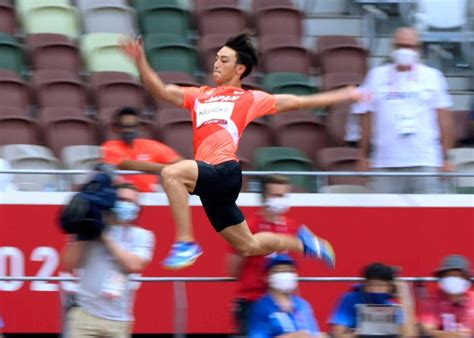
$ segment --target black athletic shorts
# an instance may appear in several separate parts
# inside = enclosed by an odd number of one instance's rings
[[[238,224],[244,221],[244,216],[240,209],[236,206],[236,201],[240,192],[242,183],[242,176],[240,164],[235,161],[227,161],[214,166],[201,161],[197,161],[198,167],[198,177],[195,188],[192,194],[199,196],[208,217],[215,230],[219,232],[229,226]]]

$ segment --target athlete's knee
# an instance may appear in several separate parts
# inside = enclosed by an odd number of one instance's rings
[[[260,254],[261,250],[259,243],[254,239],[254,240],[245,242],[236,247],[237,250],[239,254],[245,257],[253,256],[258,255]]]
[[[169,165],[167,166],[166,166],[162,169],[161,174],[162,180],[164,184],[170,183],[170,182],[178,180],[179,176],[179,170],[175,167],[173,165]]]

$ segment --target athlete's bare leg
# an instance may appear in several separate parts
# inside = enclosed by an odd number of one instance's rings
[[[303,253],[303,245],[300,239],[294,236],[269,232],[261,232],[254,234],[251,233],[247,224],[246,219],[244,221],[236,225],[230,226],[219,232],[222,237],[227,241],[244,256],[267,255],[276,252],[290,251]]]
[[[193,160],[184,160],[173,164],[165,166],[162,171],[161,174],[163,186],[168,198],[176,226],[176,241],[185,242],[194,242],[194,237],[191,216],[191,212],[188,201],[189,193],[194,191],[198,176],[198,169],[197,162]]]

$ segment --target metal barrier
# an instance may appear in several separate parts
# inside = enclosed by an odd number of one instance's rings
[[[366,171],[362,172],[356,171],[277,171],[244,171],[241,173],[245,176],[264,176],[272,174],[276,174],[290,176],[324,176],[356,176],[373,177],[377,176],[396,177],[474,177],[474,172],[391,172],[382,172]],[[92,171],[86,170],[43,170],[21,169],[12,169],[10,170],[0,170],[0,174],[42,174],[49,175],[53,174],[64,175],[78,175],[90,173]],[[148,175],[150,174],[139,171],[119,170],[121,171],[116,171],[117,174],[124,175]]]

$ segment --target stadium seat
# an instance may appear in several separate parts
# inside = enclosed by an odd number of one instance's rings
[[[79,73],[81,69],[81,60],[78,47],[74,41],[67,36],[60,34],[45,33],[41,34],[28,35],[26,38],[26,47],[30,56],[32,67],[34,70],[47,69],[55,69],[69,71]]]
[[[19,117],[30,117],[30,116],[29,112],[17,107],[1,106],[0,104],[0,117],[4,116],[9,117],[14,117],[18,116]]]
[[[277,94],[281,94],[285,93],[289,94],[302,95],[314,94],[318,89],[312,85],[309,77],[303,74],[295,73],[271,73],[265,75],[263,79],[263,86],[268,92]]]
[[[322,74],[322,86],[323,90],[329,90],[339,88],[350,85],[357,85],[361,84],[364,79],[364,75],[359,73],[335,72],[328,73]]]
[[[294,148],[298,149],[304,153],[306,157],[311,159],[315,164],[315,151],[323,148],[327,146],[325,125],[323,121],[310,111],[293,111],[282,114],[275,115],[271,117],[275,132],[275,141],[276,145],[289,148]]]
[[[455,148],[449,150],[449,154],[455,167],[455,172],[465,172],[474,173],[474,148]],[[474,177],[455,177],[456,187],[456,191],[459,193],[474,194]]]
[[[197,14],[197,20],[199,32],[203,36],[210,34],[225,34],[229,36],[239,33],[245,30],[246,24],[246,17],[244,12],[238,5],[234,5],[218,3],[210,4],[202,9]]]
[[[29,88],[25,82],[20,78],[18,74],[10,70],[0,69],[0,106],[10,107],[14,107],[26,112],[28,109],[30,98],[29,92]]]
[[[76,39],[80,34],[80,25],[78,12],[74,7],[66,5],[56,4],[48,4],[49,0],[45,3],[34,1],[36,4],[33,6],[27,7],[23,13],[21,13],[23,28],[26,34],[49,33],[63,34]]]
[[[331,148],[327,148],[317,151],[317,159],[318,167],[325,171],[356,171],[358,161],[362,158],[360,150],[356,148],[344,147],[335,147]],[[328,185],[353,185],[366,186],[369,180],[365,177],[349,176],[328,176],[327,179]]]
[[[1,156],[9,161],[13,169],[44,170],[60,170],[61,166],[59,161],[49,149],[43,146],[27,144],[12,144],[2,147]],[[19,190],[28,191],[54,191],[67,190],[67,185],[63,176],[46,174],[36,175],[15,174],[15,183]]]
[[[159,75],[162,80],[165,84],[175,84],[177,85],[186,87],[193,86],[199,87],[200,85],[196,80],[194,77],[187,73],[181,72],[159,72]]]
[[[41,116],[40,119],[42,127],[42,131],[45,143],[53,152],[58,157],[60,157],[64,147],[74,145],[98,145],[99,143],[97,124],[91,119],[84,117],[79,117],[45,116]]]
[[[193,75],[197,70],[197,56],[194,48],[187,39],[176,35],[160,34],[151,34],[146,36],[144,41],[146,53],[151,66],[157,71],[167,71],[184,72]]]
[[[67,6],[71,5],[70,0],[14,0],[16,10],[18,15],[20,16],[24,14],[25,12],[34,7],[47,5],[48,6]]]
[[[452,112],[453,116],[454,128],[453,128],[455,147],[458,147],[465,143],[469,143],[469,139],[471,136],[469,131],[470,115],[471,111],[465,110],[467,111],[456,111]]]
[[[316,49],[317,51],[317,63],[319,64],[322,73],[356,73],[365,76],[367,69],[367,50],[360,45],[354,37],[346,36],[321,36],[318,40]]]
[[[292,0],[253,0],[252,3],[252,10],[253,12],[257,12],[263,9],[275,7],[293,7],[293,4],[294,5]]]
[[[309,74],[310,70],[311,59],[310,52],[300,44],[298,37],[290,35],[266,35],[259,38],[259,48],[261,53],[262,65],[263,70],[265,73],[286,72]]]
[[[40,140],[39,131],[38,125],[36,121],[28,117],[24,116],[19,116],[16,115],[12,116],[0,116],[0,145],[17,144],[41,144]]]
[[[229,34],[223,34],[217,33],[215,34],[210,34],[200,37],[197,48],[198,50],[200,63],[206,73],[207,72],[212,73],[218,50],[224,45],[225,41],[229,38]]]
[[[16,17],[15,10],[13,6],[10,1],[11,0],[0,0],[0,32],[1,32],[13,35],[15,33],[16,29]]]
[[[8,34],[4,33],[0,33],[0,69],[7,69],[12,70],[18,73],[21,73],[24,67],[24,62],[23,51],[21,46],[14,37]]]
[[[303,153],[297,149],[281,147],[267,147],[265,148],[259,148],[255,150],[253,161],[254,161],[256,169],[262,171],[312,171],[312,163],[309,159],[305,157]],[[308,192],[313,191],[316,185],[313,177],[303,176],[289,176],[297,191],[302,190]]]
[[[256,148],[268,147],[273,145],[273,135],[271,127],[267,121],[263,117],[255,120],[248,124],[239,142],[238,153],[238,157],[245,161],[251,162],[254,157],[254,153]]]
[[[145,34],[155,33],[168,34],[176,34],[184,37],[188,35],[190,28],[190,19],[189,12],[176,0],[134,0],[132,3],[138,13],[140,26],[140,31]]]
[[[144,109],[145,105],[145,92],[140,82],[129,74],[121,72],[96,72],[91,74],[90,81],[91,91],[95,99],[95,104],[99,110],[106,108],[116,108],[126,106],[137,107],[135,108]]]
[[[113,33],[128,34],[137,32],[136,23],[136,13],[134,9],[128,6],[111,4],[98,3],[87,7],[83,10],[83,29],[85,33]]]
[[[39,119],[52,120],[56,118],[83,118],[87,116],[85,109],[74,107],[46,107],[39,110],[37,115]]]
[[[255,20],[257,32],[260,36],[273,34],[274,35],[292,35],[302,37],[303,32],[302,21],[302,13],[297,10],[292,4],[288,5],[278,3],[278,1],[274,2],[269,1],[260,7],[260,4],[255,12]],[[254,1],[255,5],[258,1]]]
[[[41,70],[34,73],[32,77],[32,81],[34,86],[37,102],[40,107],[73,107],[83,109],[85,109],[87,101],[87,95],[85,87],[76,73],[60,70]]]
[[[74,0],[75,5],[80,11],[84,11],[91,7],[93,7],[97,5],[103,5],[124,6],[128,6],[130,1],[126,0]]]
[[[192,159],[194,154],[193,145],[193,135],[191,114],[186,109],[172,108],[167,108],[158,111],[155,118],[157,129],[157,135],[159,140],[173,149],[185,158]]]
[[[346,143],[346,139],[348,120],[350,116],[351,112],[351,104],[343,102],[329,107],[328,112],[326,119],[327,132],[329,144],[333,146],[344,146]]]
[[[61,156],[62,161],[66,168],[66,169],[77,170],[92,170],[95,166],[101,159],[101,150],[100,146],[88,145],[74,145],[70,146],[67,146],[63,148]],[[81,175],[72,175],[72,183],[76,185],[80,185],[85,183],[88,177],[88,174]]]
[[[120,34],[108,33],[92,33],[90,34],[85,34],[81,41],[81,51],[86,62],[87,68],[90,72],[114,71],[130,73],[136,77],[139,76],[138,70],[132,60],[125,55],[120,49],[120,41],[124,36]]]

